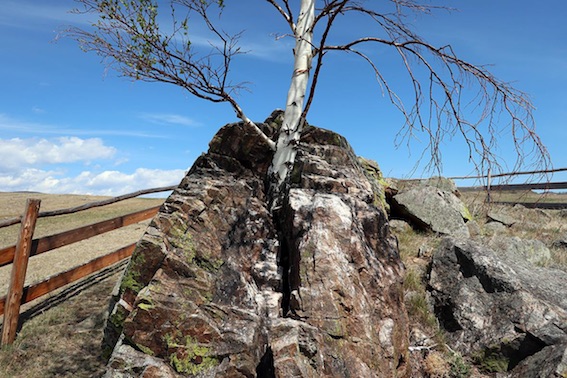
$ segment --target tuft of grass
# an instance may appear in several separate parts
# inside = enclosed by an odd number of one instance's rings
[[[467,378],[471,376],[472,372],[471,365],[465,361],[460,353],[454,352],[449,352],[450,377],[455,378]]]
[[[426,281],[427,278],[425,272],[433,251],[438,246],[440,239],[432,234],[418,232],[410,229],[397,234],[400,253],[406,269],[403,284],[405,295],[405,303],[411,323],[419,325],[424,330],[429,333],[438,345],[444,345],[445,341],[444,334],[434,314],[427,298]]]
[[[424,369],[430,378],[445,378],[450,377],[451,368],[447,360],[445,355],[437,351],[431,351],[426,357],[424,361]]]
[[[424,289],[424,284],[422,276],[416,267],[410,266],[406,271],[404,279],[403,286],[405,291],[420,291]]]

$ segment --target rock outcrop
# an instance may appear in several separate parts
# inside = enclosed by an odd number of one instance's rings
[[[465,223],[470,219],[470,215],[466,207],[460,199],[451,191],[444,190],[430,184],[428,181],[419,184],[407,186],[400,190],[389,199],[392,217],[404,219],[417,228],[426,230],[445,235],[466,238],[470,236],[468,228]]]
[[[485,370],[500,373],[499,377],[560,377],[567,372],[567,289],[567,272],[535,266],[527,256],[518,253],[518,248],[501,248],[496,252],[481,244],[468,240],[448,239],[444,240],[433,256],[429,282],[429,287],[436,313],[444,329],[448,331],[449,343],[464,355],[471,356],[476,364]]]
[[[265,187],[265,178],[272,152],[242,124],[231,124],[222,128],[211,142],[209,152],[201,156],[161,209],[138,244],[121,283],[121,289],[107,326],[107,347],[113,348],[106,376],[139,377],[409,377],[407,316],[403,303],[402,277],[403,268],[380,201],[379,185],[367,176],[346,140],[333,132],[309,126],[302,136],[289,194],[275,217],[268,209]],[[276,121],[259,125],[272,135]]]

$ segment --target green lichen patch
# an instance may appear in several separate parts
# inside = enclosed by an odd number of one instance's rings
[[[170,243],[173,247],[183,251],[188,262],[192,261],[194,257],[195,253],[195,248],[192,236],[185,224],[182,224],[171,228],[169,232],[168,239]]]
[[[362,168],[365,175],[370,182],[372,186],[374,197],[373,205],[377,207],[384,209],[388,209],[389,205],[387,203],[385,193],[385,189],[388,185],[382,174],[381,170],[376,162],[362,157],[358,157],[358,160]]]
[[[224,263],[224,261],[219,259],[212,258],[209,256],[205,256],[199,255],[194,258],[195,263],[200,267],[212,273],[214,273],[218,272],[221,267]]]
[[[343,323],[343,319],[336,319],[331,321],[330,327],[327,328],[327,332],[331,337],[335,339],[340,338],[346,338],[347,334]]]
[[[169,348],[175,348],[176,352],[170,355],[169,359],[171,364],[176,371],[183,374],[188,374],[195,375],[201,372],[209,370],[213,368],[219,364],[218,358],[211,356],[211,349],[198,343],[196,340],[188,336],[185,339],[185,344],[180,344],[176,343],[177,335],[170,335],[169,338],[166,334],[166,342]]]
[[[469,210],[467,206],[463,204],[461,211],[461,216],[467,221],[469,221],[473,219],[473,217]]]
[[[136,293],[138,293],[145,285],[140,282],[140,272],[145,262],[145,259],[143,253],[134,253],[122,280],[120,288],[120,292],[123,293],[127,289],[129,289]]]
[[[171,229],[169,233],[169,243],[180,252],[185,260],[187,264],[195,264],[201,268],[215,274],[224,263],[224,260],[213,258],[203,251],[197,251],[193,238],[186,225],[182,224]]]
[[[300,252],[300,256],[301,260],[299,264],[300,271],[299,273],[301,282],[309,282],[309,272],[311,269],[315,270],[315,259],[314,261],[315,256],[316,246],[311,240],[306,246],[302,248]]]
[[[129,315],[128,311],[121,306],[116,306],[114,311],[113,312],[109,317],[109,322],[115,327],[119,329],[121,329],[127,316]]]
[[[155,308],[155,305],[148,303],[139,303],[137,307],[145,311],[149,311],[154,308]]]
[[[143,345],[139,344],[135,344],[136,348],[138,349],[145,354],[152,356],[156,355],[155,354],[151,349]]]

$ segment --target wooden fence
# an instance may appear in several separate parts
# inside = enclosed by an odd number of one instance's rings
[[[522,175],[547,174],[567,171],[567,168],[559,168],[551,170],[504,173],[492,175],[490,174],[483,176],[470,176],[448,177],[451,179],[486,179],[487,184],[480,186],[459,186],[458,190],[462,192],[486,192],[486,202],[506,204],[520,204],[526,207],[532,207],[552,209],[560,209],[567,208],[567,203],[551,202],[540,201],[532,202],[513,202],[493,201],[493,194],[496,192],[511,191],[521,191],[542,190],[546,192],[552,190],[558,190],[567,189],[567,182],[544,182],[517,184],[499,184],[493,185],[491,182],[493,178],[502,177],[506,177]]]
[[[21,223],[17,244],[0,249],[0,267],[5,265],[12,264],[12,272],[8,292],[5,297],[0,298],[0,315],[4,315],[1,344],[6,345],[12,344],[15,338],[18,325],[20,309],[22,305],[62,287],[108,267],[130,257],[135,247],[136,243],[125,246],[88,262],[29,286],[24,287],[25,279],[29,258],[79,241],[149,219],[158,212],[159,206],[143,210],[60,233],[37,239],[33,239],[37,218],[66,214],[71,214],[92,208],[106,205],[145,194],[155,193],[173,190],[175,186],[143,190],[122,196],[83,205],[77,207],[39,213],[41,200],[28,198],[24,216],[4,220],[0,222],[0,228]]]

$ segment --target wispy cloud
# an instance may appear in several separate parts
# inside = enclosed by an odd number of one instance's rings
[[[43,123],[31,122],[14,118],[6,114],[0,113],[0,130],[18,132],[18,134],[49,135],[100,136],[124,136],[146,138],[166,138],[166,136],[150,133],[141,132],[137,130],[113,129],[105,129],[95,128],[81,129],[68,127],[64,127]]]
[[[202,125],[202,124],[188,117],[176,114],[158,113],[141,113],[138,118],[148,122],[161,125],[173,125],[180,126],[197,127]]]
[[[6,0],[2,2],[2,11],[0,14],[0,25],[22,29],[34,29],[40,27],[41,21],[52,22],[56,22],[68,24],[91,24],[90,19],[92,16],[72,14],[73,5],[66,6],[45,2],[20,0],[16,1],[12,0]]]
[[[293,60],[293,54],[292,50],[295,42],[289,38],[276,38],[275,36],[266,34],[258,34],[254,35],[244,32],[238,44],[243,55],[271,62],[287,63]],[[193,45],[203,48],[222,47],[221,41],[213,36],[207,36],[198,34],[192,34],[189,39]]]

